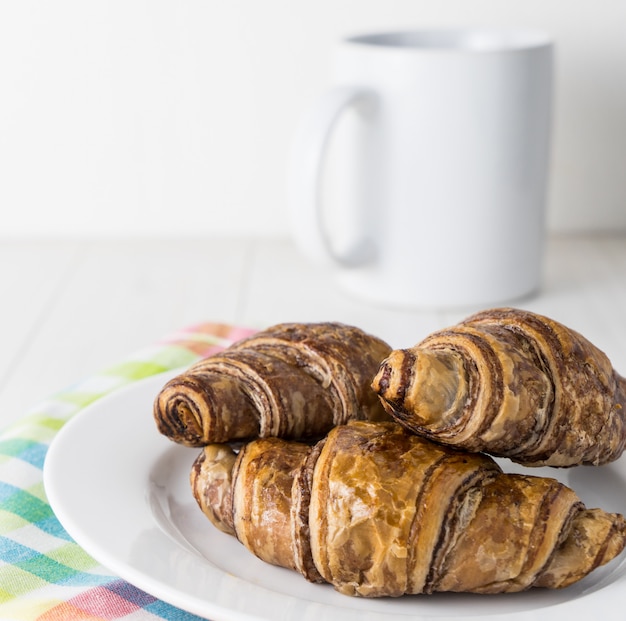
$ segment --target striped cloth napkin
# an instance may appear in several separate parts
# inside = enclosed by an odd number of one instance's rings
[[[130,383],[161,372],[189,365],[198,359],[211,354],[250,334],[253,330],[215,323],[205,323],[182,331],[110,368],[71,387],[37,406],[22,419],[0,434],[0,619],[7,621],[106,621],[121,619],[128,621],[195,621],[199,618],[161,601],[113,575],[93,559],[73,541],[57,520],[46,499],[42,475],[45,456],[50,443],[64,423],[94,401]]]

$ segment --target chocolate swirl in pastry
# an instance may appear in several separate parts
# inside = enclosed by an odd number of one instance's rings
[[[253,440],[236,455],[228,445],[207,446],[195,461],[190,478],[193,492],[202,510],[218,528],[235,536],[244,546],[264,561],[298,571],[310,581],[331,583],[342,594],[371,597],[451,591],[484,593],[517,592],[533,587],[558,588],[568,586],[620,554],[626,541],[626,523],[621,515],[586,508],[574,492],[554,479],[504,473],[487,455],[463,453],[414,435],[395,423],[358,422],[336,427],[315,446],[274,438]]]
[[[155,400],[154,416],[160,432],[176,442],[191,446],[199,446],[254,437],[277,437],[304,438],[324,435],[332,426],[354,419],[376,420],[389,418],[370,386],[371,380],[382,361],[392,350],[387,344],[357,328],[338,323],[297,324],[280,324],[242,340],[220,353],[201,360],[165,385]]]
[[[434,333],[412,348],[394,351],[382,364],[372,384],[388,412],[405,427],[430,439],[472,451],[483,451],[531,466],[546,465],[566,467],[581,464],[603,464],[614,460],[622,454],[626,441],[626,380],[615,371],[606,355],[581,335],[553,320],[527,311],[505,308],[488,310],[474,315],[454,326]]]

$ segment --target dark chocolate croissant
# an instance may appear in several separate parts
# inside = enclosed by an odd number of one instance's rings
[[[433,333],[413,348],[394,351],[382,364],[372,384],[388,412],[400,423],[415,432],[437,441],[472,451],[483,451],[527,465],[571,466],[581,464],[603,464],[614,460],[622,454],[626,441],[626,380],[615,371],[606,355],[578,333],[549,318],[526,311],[505,308],[489,310],[473,315],[455,326]]]
[[[416,436],[395,423],[355,422],[332,429],[326,438],[314,446],[275,438],[253,440],[236,454],[227,444],[206,446],[194,464],[191,474],[192,490],[202,510],[218,528],[233,535],[254,554],[265,561],[298,571],[310,581],[331,583],[341,594],[372,597],[451,591],[484,593],[515,592],[534,587],[558,588],[568,586],[621,553],[626,541],[626,523],[621,515],[586,508],[574,492],[554,479],[504,473],[487,455],[463,453]]]
[[[154,403],[154,415],[159,431],[176,442],[191,446],[198,446],[247,438],[272,436],[293,438],[318,437],[325,434],[332,426],[354,419],[376,420],[389,418],[369,384],[382,360],[392,351],[389,345],[357,328],[338,323],[323,323],[309,324],[286,323],[277,325],[238,342],[222,352],[199,361],[182,374],[169,381],[161,390]]]

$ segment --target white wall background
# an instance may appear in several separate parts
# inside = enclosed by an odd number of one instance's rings
[[[123,235],[284,234],[287,230],[284,195],[287,156],[293,130],[303,110],[328,83],[333,44],[341,35],[375,29],[439,26],[530,26],[549,30],[557,40],[557,92],[549,223],[553,230],[626,230],[626,0],[526,0],[522,2],[495,0],[273,0],[0,0],[0,237],[24,235]]]

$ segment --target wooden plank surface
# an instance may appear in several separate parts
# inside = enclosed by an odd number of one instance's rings
[[[387,340],[394,347],[410,346],[434,330],[452,324],[476,309],[469,308],[444,311],[398,309],[367,304],[346,294],[337,286],[331,272],[312,265],[300,256],[289,241],[280,239],[218,239],[210,240],[145,240],[37,242],[32,240],[0,242],[0,429],[46,397],[186,326],[202,321],[222,321],[261,327],[284,321],[338,320],[357,325]],[[577,236],[551,237],[547,252],[544,285],[538,296],[517,301],[516,305],[549,315],[580,331],[608,354],[615,366],[626,374],[626,236]]]

